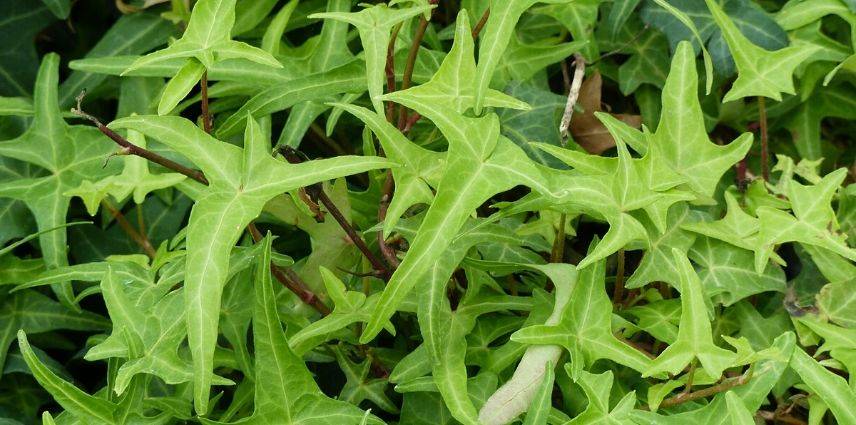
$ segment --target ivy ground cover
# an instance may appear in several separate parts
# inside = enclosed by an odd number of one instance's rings
[[[767,424],[856,425],[856,2],[849,0],[409,0],[359,2],[348,0],[6,0],[0,2],[0,390],[0,424],[513,424]]]

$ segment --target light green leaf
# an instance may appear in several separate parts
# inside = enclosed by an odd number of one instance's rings
[[[721,146],[711,142],[705,129],[703,115],[698,98],[698,78],[693,50],[689,42],[681,42],[674,55],[670,72],[662,93],[662,110],[660,123],[650,142],[651,156],[650,174],[664,168],[672,170],[686,181],[690,189],[703,199],[711,197],[718,182],[727,170],[745,156],[752,143],[752,133],[745,133],[727,145]],[[663,184],[670,184],[673,180],[667,179]]]
[[[30,346],[26,334],[23,330],[19,330],[17,335],[20,349],[28,366],[36,379],[54,398],[61,406],[85,423],[117,423],[114,419],[114,412],[119,408],[115,404],[103,399],[85,393],[72,384],[63,380],[41,363]]]
[[[666,348],[643,374],[643,376],[651,376],[661,372],[667,372],[677,374],[693,361],[698,359],[708,376],[715,377],[720,376],[724,369],[730,366],[735,358],[734,353],[718,347],[714,344],[708,312],[705,302],[705,294],[700,281],[685,254],[677,250],[672,250],[680,275],[680,286],[682,311],[677,340]]]
[[[383,96],[385,100],[391,100],[413,109],[434,122],[449,141],[447,160],[435,197],[404,259],[386,286],[361,340],[367,342],[376,336],[404,298],[430,268],[442,255],[464,224],[469,214],[492,195],[522,184],[541,192],[553,192],[548,185],[551,179],[510,141],[499,135],[499,121],[495,113],[479,118],[471,118],[461,115],[473,102],[472,78],[475,68],[473,61],[473,45],[466,13],[461,13],[458,17],[454,46],[435,75],[429,83]],[[497,91],[486,99],[488,105],[513,107],[518,103]]]
[[[317,424],[360,423],[366,415],[363,411],[348,402],[330,399],[321,392],[303,361],[290,349],[277,312],[274,288],[270,273],[271,245],[272,238],[268,235],[262,242],[262,250],[256,265],[254,278],[255,298],[253,317],[253,337],[255,349],[255,371],[254,410],[252,416],[236,422],[243,424],[271,424],[276,423]],[[372,416],[368,416],[368,424],[378,424],[383,422]]]
[[[808,387],[824,401],[837,419],[839,423],[845,424],[856,423],[856,413],[852,408],[856,403],[856,394],[843,378],[827,370],[800,348],[796,348],[793,354],[790,365]]]
[[[185,59],[182,69],[173,77],[174,81],[170,81],[158,108],[160,115],[169,112],[188,91],[205,70],[210,69],[215,62],[229,59],[240,58],[259,64],[281,69],[282,64],[269,53],[261,49],[230,39],[230,32],[235,23],[235,0],[200,0],[194,5],[188,25],[182,37],[168,47],[136,59],[121,75],[125,75],[137,69],[175,59]],[[185,65],[194,59],[202,64],[203,69],[196,65]]]
[[[293,164],[278,160],[270,156],[270,146],[256,122],[250,118],[247,122],[243,149],[212,138],[186,119],[175,117],[138,116],[120,119],[110,125],[115,128],[133,128],[162,142],[191,160],[201,169],[210,183],[202,192],[191,212],[187,242],[187,262],[185,288],[185,301],[188,308],[187,327],[194,367],[195,408],[200,413],[206,412],[210,385],[221,295],[228,271],[228,255],[246,226],[259,215],[266,202],[283,193],[321,181],[387,166],[390,161],[369,157],[344,157]]]
[[[793,332],[787,332],[777,337],[771,348],[779,354],[763,360],[752,366],[751,378],[744,384],[728,391],[717,395],[711,402],[700,408],[692,410],[666,415],[640,410],[634,410],[631,414],[632,419],[639,425],[678,425],[690,423],[695,423],[709,425],[731,425],[731,415],[727,400],[728,393],[735,393],[748,411],[753,412],[758,410],[762,404],[766,402],[769,393],[780,380],[786,370],[795,346],[795,338]]]
[[[391,30],[394,26],[422,13],[426,12],[435,6],[414,7],[403,9],[393,9],[383,4],[378,4],[364,9],[359,12],[345,13],[330,12],[310,15],[310,18],[339,20],[355,26],[360,34],[360,39],[364,49],[364,59],[366,64],[367,86],[371,100],[376,112],[383,113],[384,109],[380,97],[382,97],[385,78],[384,71]]]
[[[580,272],[580,278],[572,288],[568,303],[557,325],[538,325],[523,328],[512,335],[512,341],[530,344],[563,346],[571,355],[576,367],[580,368],[593,363],[599,359],[608,359],[641,372],[651,367],[651,360],[641,352],[617,339],[613,333],[611,315],[612,305],[605,291],[605,260],[600,260]]]
[[[689,252],[689,257],[700,266],[698,273],[707,296],[711,298],[714,302],[729,306],[749,296],[769,291],[784,292],[786,280],[784,271],[776,265],[769,263],[762,273],[757,273],[754,268],[753,254],[751,252],[708,237],[700,237]]]
[[[609,396],[614,382],[612,370],[597,375],[584,371],[580,371],[576,382],[584,391],[588,399],[588,403],[585,410],[567,424],[572,425],[604,424],[613,425],[631,425],[635,423],[627,416],[633,409],[636,400],[634,391],[628,393],[610,410]],[[565,364],[566,370],[570,370],[569,364]]]
[[[0,142],[0,155],[26,162],[45,169],[50,173],[41,177],[22,178],[3,184],[0,188],[0,197],[8,197],[22,201],[34,214],[39,231],[57,227],[65,224],[70,199],[62,194],[75,188],[86,179],[98,178],[114,173],[115,164],[102,165],[104,160],[110,152],[111,144],[101,141],[101,134],[96,129],[79,126],[68,126],[61,117],[57,99],[57,89],[59,58],[56,54],[48,54],[44,58],[40,67],[35,88],[34,103],[35,116],[32,124],[24,134],[15,139]],[[66,254],[66,230],[42,233],[39,237],[39,244],[47,268],[57,268],[68,264]],[[72,289],[68,283],[57,283],[53,288],[63,303],[69,306],[73,305]]]
[[[542,382],[539,387],[532,404],[533,408],[529,410],[522,425],[543,425],[547,424],[548,418],[552,404],[552,394],[555,375],[552,364],[548,362]]]
[[[511,38],[514,34],[514,28],[523,13],[538,2],[547,3],[565,3],[570,0],[490,0],[490,15],[480,36],[478,67],[474,76],[474,102],[472,106],[476,114],[481,114],[483,107],[489,106],[486,101],[490,83]]]
[[[724,97],[722,101],[726,102],[752,96],[764,96],[778,101],[782,99],[780,93],[794,94],[793,73],[797,66],[815,52],[816,47],[809,45],[799,45],[787,47],[776,51],[769,51],[755,45],[744,36],[722,9],[714,0],[705,0],[717,25],[721,29],[722,33],[737,67],[738,76],[728,93]]]
[[[856,261],[856,251],[847,245],[846,236],[837,232],[838,225],[831,204],[832,198],[847,174],[846,169],[839,169],[827,175],[815,185],[806,186],[794,181],[788,185],[788,195],[794,215],[769,207],[760,207],[757,211],[760,223],[758,235],[758,245],[755,249],[755,271],[763,270],[776,245],[787,242],[796,241],[802,244],[813,245],[833,252],[851,261]]]
[[[81,197],[90,215],[95,215],[102,201],[110,195],[120,204],[131,196],[135,203],[142,204],[149,193],[158,190],[174,186],[185,180],[186,176],[178,173],[168,173],[154,174],[150,173],[148,161],[144,158],[131,155],[122,156],[124,163],[122,174],[112,175],[95,182],[84,180],[78,187],[66,191],[62,195]],[[132,130],[128,130],[127,140],[141,148],[146,148],[147,144],[144,136],[139,132]]]

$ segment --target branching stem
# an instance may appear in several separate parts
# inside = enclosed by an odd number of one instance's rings
[[[312,198],[316,199],[324,206],[346,233],[350,239],[354,244],[368,260],[371,264],[378,276],[386,280],[388,279],[391,273],[387,267],[369,248],[365,242],[322,188],[321,182],[316,184],[306,187],[307,194]],[[289,163],[299,163],[303,161],[296,151],[288,147],[284,147],[279,150]]]
[[[661,408],[666,408],[690,401],[708,397],[731,389],[746,384],[751,378],[751,371],[736,378],[725,380],[716,385],[692,392],[688,393],[682,393],[663,401],[660,405]]]
[[[201,171],[191,169],[138,146],[132,143],[107,127],[96,118],[82,111],[80,104],[85,93],[81,93],[77,98],[78,106],[72,109],[73,113],[94,123],[100,131],[122,147],[124,154],[136,155],[180,173],[204,185],[210,184]],[[330,310],[308,287],[293,270],[281,268],[271,263],[271,270],[277,280],[294,293],[304,302],[311,306],[323,315],[329,314]],[[261,234],[252,223],[247,227],[256,242],[262,238]]]
[[[281,284],[300,298],[304,303],[308,304],[323,315],[328,315],[330,310],[309,288],[293,270],[287,268],[283,268],[271,263],[270,268],[273,275]],[[254,223],[250,223],[247,227],[254,241],[258,243],[263,237],[261,233],[257,228]]]
[[[205,185],[209,184],[203,173],[199,170],[191,169],[151,151],[140,147],[132,143],[106,126],[95,117],[85,112],[79,107],[85,92],[78,96],[78,101],[77,108],[72,108],[71,112],[80,117],[88,120],[94,124],[101,132],[112,140],[122,148],[119,154],[126,155],[135,155],[146,159],[157,164],[186,176],[196,181]]]

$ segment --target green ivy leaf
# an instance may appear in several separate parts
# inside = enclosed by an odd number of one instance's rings
[[[207,412],[210,377],[217,334],[218,315],[222,290],[228,271],[228,255],[245,227],[258,216],[267,201],[283,193],[321,181],[390,165],[388,161],[378,158],[341,157],[295,164],[288,164],[271,157],[268,143],[256,122],[248,117],[243,149],[213,138],[184,118],[173,117],[140,116],[124,118],[110,124],[115,128],[132,128],[159,140],[198,165],[210,183],[199,195],[191,213],[187,242],[188,253],[185,288],[185,302],[188,307],[187,327],[194,367],[195,406],[198,413]]]
[[[584,391],[588,399],[588,403],[585,410],[567,424],[579,425],[601,423],[612,425],[630,425],[635,423],[628,416],[635,403],[635,392],[629,392],[618,402],[614,408],[610,409],[609,396],[614,382],[612,370],[597,375],[584,371],[580,371],[576,382]],[[569,365],[565,364],[566,369],[571,374]]]
[[[46,5],[30,0],[10,0],[0,3],[0,16],[4,17],[0,23],[0,37],[8,43],[4,49],[4,54],[0,56],[0,95],[7,96],[29,96],[36,72],[39,67],[34,41],[35,35],[55,20]]]
[[[231,40],[230,34],[235,22],[235,0],[201,0],[195,4],[186,30],[181,38],[166,48],[149,54],[137,59],[124,71],[123,75],[143,67],[158,64],[171,59],[185,59],[182,69],[170,80],[158,107],[158,114],[163,115],[169,113],[199,80],[206,69],[210,69],[216,61],[235,58],[240,58],[263,65],[279,68],[283,65],[267,52],[242,42]]]
[[[65,225],[70,199],[64,193],[77,187],[86,179],[97,178],[114,173],[115,167],[111,163],[105,168],[103,162],[110,152],[110,144],[100,142],[101,134],[92,127],[66,125],[60,113],[57,97],[59,58],[56,54],[47,54],[42,62],[36,82],[34,105],[35,117],[32,124],[24,134],[15,139],[0,142],[0,155],[26,162],[47,170],[50,174],[44,176],[18,179],[4,184],[0,190],[0,196],[20,200],[32,211],[40,231]],[[66,253],[66,230],[40,234],[39,241],[46,268],[57,268],[68,264]],[[72,306],[74,297],[71,286],[65,283],[54,284],[54,290],[65,305]]]
[[[745,97],[756,96],[764,96],[776,100],[781,100],[781,93],[794,94],[793,73],[796,67],[816,51],[816,47],[808,45],[800,45],[787,47],[776,51],[769,51],[754,44],[742,34],[735,24],[714,0],[705,0],[716,24],[720,29],[738,70],[738,77],[722,101],[727,102]]]
[[[14,340],[16,331],[21,329],[32,334],[46,332],[58,329],[67,329],[84,331],[91,330],[106,330],[110,325],[103,317],[87,311],[77,312],[73,311],[42,294],[33,290],[23,290],[14,292],[2,291],[3,296],[0,305],[0,346],[0,370],[3,370],[9,346]]]
[[[299,424],[361,423],[379,424],[383,422],[347,402],[330,399],[322,393],[302,360],[290,349],[278,315],[270,272],[271,250],[271,237],[267,236],[261,243],[261,253],[256,264],[254,277],[255,297],[253,316],[253,337],[255,349],[254,410],[251,417],[235,422],[245,424],[267,424],[284,422]]]
[[[762,273],[757,273],[754,267],[754,258],[753,253],[718,240],[706,237],[698,239],[689,252],[689,257],[701,267],[698,273],[707,296],[711,298],[714,302],[729,306],[740,300],[755,294],[771,291],[784,292],[786,280],[784,271],[776,265],[768,264]]]
[[[848,172],[844,169],[839,169],[827,175],[815,185],[806,186],[794,181],[788,185],[788,195],[793,211],[793,215],[780,210],[768,207],[757,208],[760,222],[758,237],[758,245],[755,250],[755,269],[760,272],[765,266],[775,245],[791,241],[796,241],[802,244],[813,245],[826,249],[852,261],[856,261],[856,250],[847,246],[845,236],[837,233],[837,223],[831,205],[832,198]]]
[[[500,137],[498,117],[493,113],[477,119],[461,116],[476,100],[472,76],[476,75],[473,55],[474,48],[466,15],[462,13],[458,16],[455,40],[452,50],[430,82],[410,89],[385,95],[383,100],[392,100],[416,111],[434,122],[449,141],[447,162],[434,199],[406,256],[388,283],[361,340],[367,342],[377,335],[383,325],[433,262],[440,258],[464,224],[470,213],[492,195],[520,184],[530,185],[540,192],[551,192],[544,182],[550,181],[510,140]],[[519,102],[499,92],[491,91],[485,99],[488,106],[522,107]]]
[[[522,14],[536,3],[545,3],[554,4],[565,3],[570,0],[491,0],[489,5],[491,11],[480,37],[478,67],[475,72],[474,85],[475,90],[473,107],[476,114],[481,114],[483,107],[488,105],[486,99],[491,81],[498,65],[513,35],[515,27]]]
[[[812,392],[818,395],[833,413],[840,423],[856,423],[856,412],[851,408],[856,402],[856,394],[843,378],[827,370],[800,348],[796,348],[793,354],[790,365]]]
[[[722,425],[731,424],[731,408],[726,398],[730,398],[729,393],[735,393],[750,412],[755,411],[766,401],[768,395],[775,385],[782,377],[788,367],[791,355],[795,350],[795,337],[791,331],[776,337],[772,347],[779,355],[761,361],[753,366],[752,377],[746,384],[717,395],[712,401],[703,407],[692,410],[666,415],[639,410],[634,410],[630,415],[637,424],[652,425],[658,424],[673,425],[692,423],[700,423]]]
[[[368,7],[359,12],[346,13],[332,12],[311,15],[310,18],[339,20],[355,26],[359,32],[361,42],[364,48],[364,59],[366,64],[367,86],[371,100],[376,112],[383,113],[384,111],[381,99],[385,79],[384,72],[390,35],[394,26],[429,10],[435,6],[426,6],[403,9],[392,9],[383,4]]]
[[[698,359],[708,376],[715,377],[720,376],[723,370],[731,365],[735,358],[734,353],[718,347],[714,343],[705,298],[705,293],[700,281],[685,254],[673,248],[673,255],[680,274],[680,286],[682,313],[676,341],[666,348],[643,374],[643,376],[650,376],[663,372],[677,374],[693,361]]]
[[[613,333],[611,322],[611,303],[605,292],[605,260],[600,260],[581,271],[579,280],[571,289],[568,304],[557,325],[538,325],[523,328],[512,335],[512,340],[520,343],[546,345],[559,345],[568,350],[574,360],[574,367],[578,370],[600,359],[608,359],[641,372],[647,370],[651,365],[651,360],[639,351],[616,338]]]

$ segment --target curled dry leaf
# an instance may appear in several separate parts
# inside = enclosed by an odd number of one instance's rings
[[[580,113],[575,113],[571,121],[570,128],[573,139],[588,152],[594,154],[599,154],[615,146],[615,140],[601,121],[595,117],[595,112],[603,111],[601,102],[602,86],[602,76],[596,71],[582,83],[577,103],[584,111]],[[639,115],[623,114],[610,114],[615,118],[635,128],[640,128],[643,118]]]

